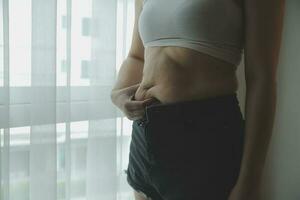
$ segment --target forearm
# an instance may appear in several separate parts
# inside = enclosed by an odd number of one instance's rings
[[[276,103],[276,82],[267,80],[258,80],[256,81],[252,81],[252,83],[247,85],[246,97],[245,112],[245,138],[244,151],[242,160],[242,164],[240,174],[238,182],[245,184],[250,184],[250,185],[259,183],[261,179],[265,162],[266,155],[268,150],[269,143],[273,129],[273,124],[275,115]]]
[[[117,79],[111,92],[111,96],[113,99],[113,94],[114,90],[117,90],[131,86],[141,82],[142,78],[143,71],[144,61],[141,60],[130,56],[128,56],[123,62],[118,73]]]

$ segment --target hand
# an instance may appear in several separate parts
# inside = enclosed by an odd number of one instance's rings
[[[156,99],[154,98],[150,98],[142,100],[135,100],[134,97],[135,93],[138,88],[140,84],[139,82],[138,84],[118,90],[113,91],[113,97],[115,105],[122,110],[126,117],[131,120],[136,120],[142,118],[145,112],[145,107],[150,104]]]
[[[236,184],[231,191],[230,195],[229,196],[228,200],[262,200],[261,193],[261,189],[260,184],[252,185],[244,185]]]

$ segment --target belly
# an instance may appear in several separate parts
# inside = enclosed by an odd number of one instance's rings
[[[141,83],[135,94],[135,100],[142,100],[153,97],[161,101],[162,103],[205,98],[212,97],[220,95],[233,93],[237,90],[238,86],[236,74],[236,66],[205,54],[191,50],[186,48],[169,46],[170,47],[149,47],[145,48],[145,59],[143,71],[143,75]]]

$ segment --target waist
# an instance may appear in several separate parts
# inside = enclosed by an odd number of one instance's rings
[[[169,116],[172,111],[174,115],[178,115],[177,114],[181,115],[183,111],[190,113],[189,111],[194,111],[196,110],[201,111],[200,113],[206,116],[209,114],[218,113],[218,114],[222,114],[221,110],[222,111],[226,112],[227,111],[231,111],[234,109],[238,109],[239,107],[239,103],[236,92],[230,94],[220,95],[203,99],[197,99],[175,102],[163,103],[157,99],[157,100],[146,106],[146,113],[154,113],[154,114],[159,112],[161,114],[165,113]]]
[[[162,103],[170,102],[206,98],[219,95],[232,93],[236,91],[238,86],[237,79],[234,66],[211,57],[207,55],[179,47],[156,47],[154,48],[146,48],[145,60],[142,80],[140,86],[137,90],[135,96],[135,100],[141,100],[153,97],[159,99]]]
[[[211,120],[217,124],[222,121],[226,120],[243,120],[243,117],[236,91],[234,93],[216,96],[203,99],[186,100],[184,101],[167,103],[163,103],[158,100],[155,101],[145,107],[145,113],[142,119],[139,119],[138,122],[143,121],[150,121],[154,120],[159,121],[163,121],[167,120],[171,122],[175,119],[181,118],[180,119],[200,121],[209,123]]]
[[[154,98],[158,100],[163,103],[172,103],[184,101],[195,100],[205,99],[213,97],[222,95],[231,94],[237,91],[238,86],[234,83],[227,84],[222,84],[222,82],[216,83],[211,83],[211,85],[206,82],[200,82],[200,80],[198,84],[193,84],[189,85],[177,83],[172,84],[172,82],[168,82],[160,84],[155,85],[149,88],[141,89],[139,88],[135,95],[135,100],[144,100],[150,98]]]

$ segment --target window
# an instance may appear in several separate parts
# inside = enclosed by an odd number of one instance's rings
[[[111,111],[105,109],[110,107],[108,100],[112,81],[115,76],[115,69],[107,70],[109,65],[118,67],[126,54],[123,50],[123,46],[128,48],[131,37],[131,33],[124,37],[123,30],[132,30],[134,9],[133,2],[128,3],[128,11],[131,15],[128,24],[123,24],[123,1],[118,1],[118,11],[117,15],[118,21],[116,29],[117,47],[109,48],[105,47],[93,53],[101,53],[102,57],[94,63],[107,68],[99,68],[97,74],[97,83],[91,87],[91,67],[95,60],[92,60],[92,49],[98,47],[92,42],[92,0],[72,0],[72,17],[67,12],[66,0],[57,1],[56,63],[55,76],[56,85],[55,100],[57,111],[55,121],[52,117],[41,116],[38,123],[43,124],[56,124],[57,136],[57,143],[58,199],[64,199],[66,183],[66,144],[68,140],[65,132],[70,131],[72,143],[71,148],[73,152],[72,162],[76,163],[74,171],[76,176],[71,182],[75,192],[74,198],[83,197],[85,193],[85,157],[87,149],[85,144],[88,136],[89,120],[98,119],[108,120]],[[13,164],[12,175],[16,181],[10,194],[16,195],[21,194],[25,196],[16,198],[28,199],[29,156],[31,125],[35,125],[28,115],[32,114],[31,105],[32,92],[36,90],[46,91],[54,89],[46,85],[36,88],[32,87],[35,72],[32,68],[32,42],[32,33],[35,28],[32,22],[32,0],[9,0],[9,55],[9,77],[4,77],[3,51],[3,25],[0,23],[0,134],[2,147],[4,146],[3,139],[6,135],[3,128],[9,128],[10,134],[11,164]],[[120,128],[120,118],[118,118],[117,136],[121,136],[120,129],[125,130],[122,141],[129,143],[131,130],[131,122],[125,118]],[[102,104],[100,113],[98,108],[87,110],[91,99],[91,94],[93,94],[92,101]],[[9,102],[10,118],[9,124],[5,123],[7,102]],[[4,87],[4,79],[9,81],[9,96]],[[121,156],[126,157],[129,152],[123,151]],[[72,120],[69,124],[64,123],[68,117]],[[118,54],[116,62],[114,53]],[[112,130],[103,130],[108,133]],[[48,111],[44,109],[41,114]],[[66,112],[71,108],[72,112]],[[43,70],[38,73],[44,74]]]
[[[83,79],[85,79],[89,78],[89,66],[90,62],[86,60],[82,60],[81,65],[81,78]]]
[[[89,18],[84,17],[83,19],[82,17],[82,36],[90,36],[91,28],[91,19]]]

